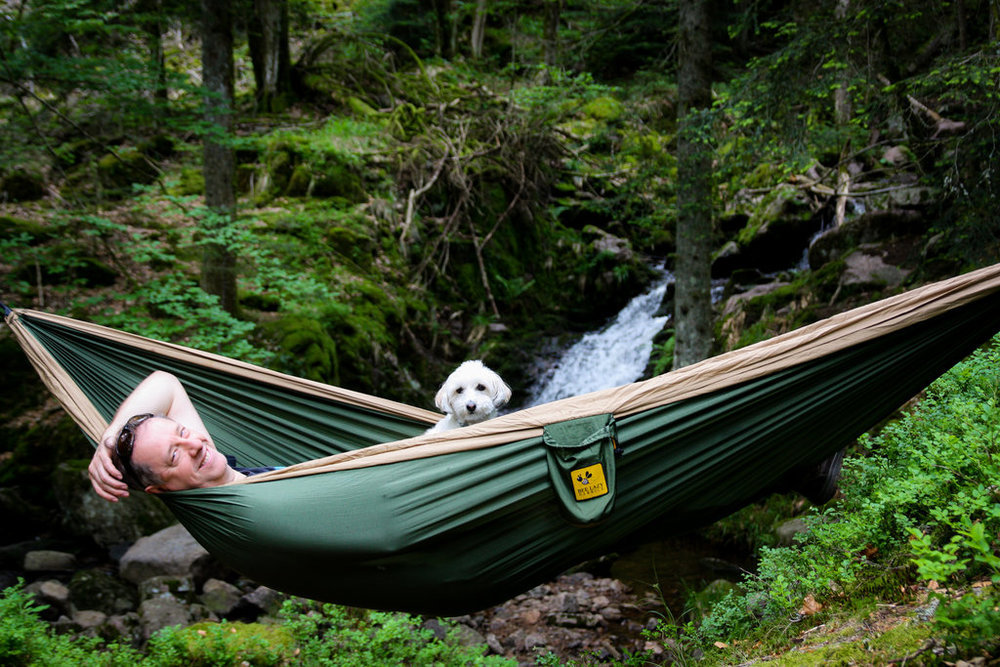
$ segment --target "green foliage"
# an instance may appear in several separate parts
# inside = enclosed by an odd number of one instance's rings
[[[420,618],[404,614],[359,610],[328,604],[321,604],[300,600],[290,600],[285,603],[281,613],[285,625],[296,641],[301,652],[297,659],[305,664],[365,667],[369,665],[396,664],[425,665],[509,665],[511,661],[495,656],[485,656],[485,646],[463,646],[454,641],[443,641],[435,639],[431,630],[422,627]]]
[[[85,664],[122,666],[138,664],[138,655],[128,648],[114,645],[105,653],[97,653],[101,643],[99,639],[56,634],[38,615],[47,607],[35,603],[34,596],[24,591],[23,579],[14,586],[0,592],[0,664],[12,667],[28,666],[61,667],[74,667]]]
[[[151,639],[146,649],[147,656],[142,664],[154,667],[184,664],[194,667],[210,667],[228,665],[275,665],[287,663],[294,656],[294,643],[289,631],[282,625],[230,623],[224,621],[220,623],[205,622],[186,627],[169,626],[157,632]]]
[[[934,579],[954,590],[984,579],[1000,584],[1000,509],[994,485],[1000,473],[997,455],[1000,442],[1000,336],[989,348],[979,351],[934,383],[916,409],[874,436],[861,438],[868,455],[847,459],[841,482],[843,500],[809,516],[810,529],[793,547],[762,549],[757,573],[744,579],[744,594],[732,595],[714,608],[699,630],[706,640],[740,637],[758,627],[781,623],[795,615],[806,594],[823,601],[874,593],[888,594],[917,575],[922,579]],[[943,596],[937,626],[955,643],[969,650],[983,648],[977,641],[996,633],[980,634],[995,624],[996,586],[989,586],[955,599]]]
[[[155,633],[142,653],[125,646],[104,643],[99,639],[58,634],[38,616],[46,608],[35,603],[32,595],[24,592],[23,581],[0,593],[0,663],[11,666],[70,667],[87,664],[109,667],[169,667],[180,665],[199,667],[230,665],[272,665],[287,664],[360,666],[398,664],[456,666],[513,664],[502,658],[485,656],[485,646],[462,646],[452,634],[444,641],[436,639],[431,630],[421,627],[421,619],[403,614],[371,612],[315,603],[299,599],[286,602],[280,624],[202,623],[187,627],[169,626]]]

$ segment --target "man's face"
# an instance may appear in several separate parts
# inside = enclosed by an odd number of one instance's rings
[[[168,418],[151,418],[136,429],[132,463],[146,467],[163,482],[159,485],[146,487],[148,492],[172,491],[221,485],[230,481],[231,471],[224,456],[216,450],[207,433],[195,431]]]

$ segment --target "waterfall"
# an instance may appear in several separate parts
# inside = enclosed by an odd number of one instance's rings
[[[669,272],[664,272],[662,276],[649,290],[633,299],[602,329],[588,333],[561,354],[560,358],[540,377],[536,378],[535,388],[525,403],[526,407],[594,391],[631,383],[640,378],[650,359],[653,338],[662,329],[669,316],[654,316],[673,277]]]

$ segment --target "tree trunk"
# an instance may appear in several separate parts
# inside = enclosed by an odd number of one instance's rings
[[[487,16],[487,0],[477,0],[470,41],[470,50],[472,58],[479,59],[482,57]]]
[[[202,0],[202,36],[203,84],[206,90],[205,118],[210,128],[204,139],[203,169],[205,185],[205,204],[210,211],[201,227],[206,241],[202,261],[202,286],[207,292],[217,295],[223,308],[234,315],[238,308],[236,286],[235,257],[225,233],[234,223],[236,204],[234,187],[235,177],[235,163],[234,152],[230,143],[233,127],[233,53],[232,18],[229,0]]]
[[[681,0],[678,4],[679,15],[678,82],[678,187],[677,205],[675,327],[674,367],[678,368],[706,358],[710,353],[713,337],[713,317],[711,299],[712,165],[707,114],[711,104],[711,48],[708,3],[703,0]]]
[[[252,61],[256,87],[257,108],[267,112],[281,111],[288,105],[291,93],[290,74],[290,56],[288,36],[288,11],[287,0],[254,0],[254,11],[248,32],[248,44]]]
[[[544,61],[546,65],[551,67],[556,65],[559,61],[559,56],[558,29],[561,12],[562,0],[546,0],[544,8],[544,38],[543,42],[544,54]]]
[[[447,59],[451,58],[454,54],[455,49],[454,36],[454,22],[452,0],[432,0],[435,17],[435,30],[437,53],[440,57]]]
[[[850,139],[846,139],[842,147],[838,167],[835,207],[835,218],[834,225],[839,228],[844,222],[846,214],[846,205],[851,186],[851,178],[848,162],[851,151]],[[852,112],[849,94],[849,75],[846,69],[841,72],[841,80],[834,93],[834,105],[835,119],[838,129],[846,134],[850,121]],[[846,20],[849,7],[849,0],[838,0],[835,12],[835,18],[839,21]],[[845,36],[845,41],[841,46],[845,63],[849,62],[850,56],[850,44]]]
[[[162,35],[163,31],[163,15],[162,0],[148,0],[137,6],[142,15],[141,25],[146,34],[149,47],[150,61],[150,68],[154,75],[154,85],[152,93],[152,100],[154,104],[154,122],[158,128],[161,124],[168,104],[168,92]]]

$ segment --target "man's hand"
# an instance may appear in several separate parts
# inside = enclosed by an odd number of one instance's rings
[[[121,478],[121,473],[116,469],[111,460],[111,454],[117,434],[117,430],[109,428],[102,437],[88,468],[89,478],[96,493],[101,497],[112,502],[117,502],[119,498],[128,497],[128,487]]]

